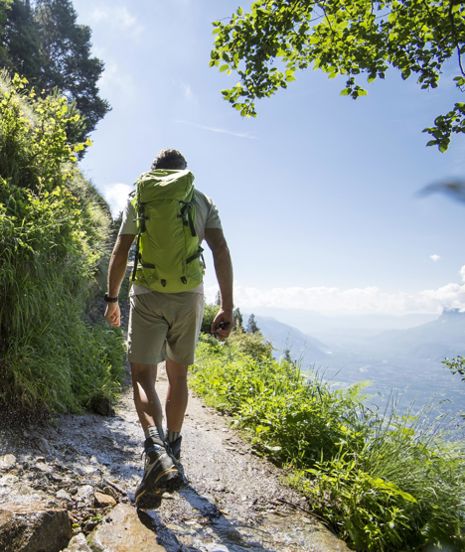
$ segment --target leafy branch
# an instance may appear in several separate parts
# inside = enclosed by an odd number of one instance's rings
[[[465,381],[465,357],[460,355],[457,356],[450,359],[444,359],[443,363],[452,373],[460,375],[462,380]]]
[[[226,21],[213,22],[215,41],[209,64],[228,74],[234,73],[240,78],[236,84],[222,92],[225,99],[244,116],[256,116],[255,100],[271,96],[294,80],[296,71],[312,68],[324,71],[329,77],[344,76],[346,80],[342,94],[356,99],[367,94],[360,79],[363,75],[369,83],[377,79],[384,79],[389,68],[399,71],[403,79],[415,77],[421,90],[438,88],[444,65],[457,54],[458,58],[458,75],[452,79],[459,93],[463,94],[465,75],[461,57],[465,48],[459,37],[465,36],[465,2],[461,0],[442,2],[435,0],[412,0],[406,3],[394,0],[327,0],[306,2],[300,1],[255,0],[247,13],[241,7]],[[436,117],[433,124],[424,130],[432,138],[427,145],[437,147],[441,151],[447,150],[452,135],[465,132],[465,103],[459,101],[446,113]]]

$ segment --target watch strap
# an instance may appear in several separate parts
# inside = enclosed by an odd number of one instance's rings
[[[112,297],[107,293],[105,293],[104,297],[104,301],[108,303],[114,303],[118,302],[118,297]]]

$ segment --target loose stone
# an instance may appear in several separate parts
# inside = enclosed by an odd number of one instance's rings
[[[99,507],[115,506],[117,503],[114,497],[107,494],[105,494],[97,491],[94,493],[95,505]]]
[[[71,501],[72,499],[71,495],[66,491],[64,489],[60,489],[56,494],[56,497],[60,499],[65,499],[63,500]]]
[[[15,466],[17,461],[16,457],[12,454],[7,454],[5,455],[0,457],[0,470],[8,470]]]
[[[84,500],[90,497],[92,494],[94,490],[92,486],[90,485],[84,485],[80,487],[79,487],[76,493],[75,499],[80,500]]]

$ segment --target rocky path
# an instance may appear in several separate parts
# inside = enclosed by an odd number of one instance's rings
[[[296,493],[279,483],[280,472],[271,464],[253,454],[248,446],[229,425],[229,420],[203,405],[199,399],[191,397],[183,433],[183,463],[190,483],[178,493],[165,496],[159,510],[139,512],[132,506],[133,493],[142,473],[141,447],[142,435],[132,403],[131,393],[127,390],[118,404],[115,416],[105,418],[93,415],[59,417],[52,427],[24,430],[19,434],[0,429],[0,551],[54,552],[60,550],[79,552],[139,552],[163,550],[170,551],[234,552],[245,551],[270,552],[317,551],[325,552],[348,551],[347,547],[305,511],[305,501]],[[166,389],[166,378],[162,370],[158,384],[163,396]]]

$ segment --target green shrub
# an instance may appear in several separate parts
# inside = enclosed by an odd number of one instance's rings
[[[360,385],[341,391],[333,391],[317,377],[305,379],[296,364],[288,361],[277,362],[269,355],[262,355],[263,341],[258,348],[259,354],[245,354],[244,350],[251,347],[247,334],[238,334],[228,344],[220,343],[213,338],[203,339],[198,348],[198,359],[190,379],[193,389],[204,397],[207,403],[233,415],[237,426],[246,431],[256,450],[288,470],[288,482],[304,493],[311,508],[357,551],[424,550],[426,546],[449,546],[449,550],[465,550],[465,461],[463,443],[446,443],[415,427],[415,419],[392,416],[388,421],[362,406]]]
[[[201,327],[201,331],[206,334],[211,334],[211,327],[214,319],[217,313],[219,308],[217,305],[209,304],[205,304],[203,318]]]
[[[234,344],[240,352],[256,360],[264,360],[266,359],[271,360],[273,357],[273,348],[271,343],[265,341],[261,333],[260,332],[248,333],[241,331],[234,331],[230,338],[230,343]]]
[[[315,511],[324,517],[339,534],[355,546],[357,550],[417,550],[428,544],[453,546],[452,550],[463,550],[465,484],[463,453],[443,443],[432,443],[428,446],[408,434],[406,427],[401,426],[396,429],[387,430],[382,437],[367,443],[364,449],[355,453],[343,448],[332,459],[317,463],[311,468],[294,473],[289,481],[305,493]]]
[[[88,307],[94,303],[98,287],[99,268],[108,249],[107,240],[111,222],[107,207],[92,187],[84,180],[75,166],[76,156],[87,144],[70,144],[67,135],[70,127],[79,123],[79,117],[63,98],[58,96],[39,98],[26,88],[26,82],[17,76],[11,83],[3,77],[0,81],[0,353],[2,365],[0,375],[0,402],[21,409],[51,411],[77,410],[89,404],[94,395],[112,397],[122,379],[123,347],[120,332],[99,324],[91,324]]]

